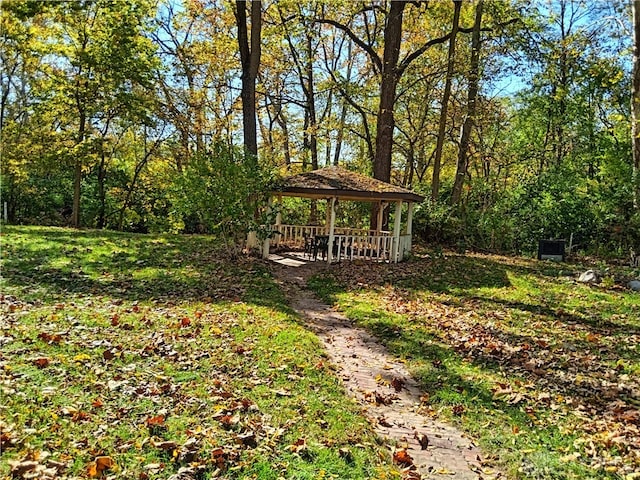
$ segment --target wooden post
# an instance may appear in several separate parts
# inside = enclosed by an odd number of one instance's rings
[[[332,197],[330,204],[330,216],[329,233],[328,231],[329,236],[327,256],[327,260],[328,264],[331,264],[333,255],[334,231],[335,225],[335,219],[336,215],[335,210],[336,197]]]
[[[324,229],[324,233],[328,235],[329,233],[328,229],[331,222],[331,213],[333,209],[332,206],[335,199],[333,198],[327,198],[327,205],[325,219]]]
[[[412,226],[413,214],[414,202],[408,202],[408,208],[406,228],[406,234],[408,237],[408,252],[412,252]],[[403,250],[401,253],[402,259],[404,259],[405,252]]]
[[[280,231],[280,227],[282,223],[281,213],[282,203],[282,195],[278,195],[277,200],[278,202],[275,223],[275,227],[277,231]],[[276,244],[274,245],[279,245],[281,240],[281,235],[277,234],[276,234],[274,243]]]
[[[270,245],[270,237],[268,236],[264,239],[262,247],[262,258],[264,259],[268,259],[269,255]],[[268,213],[271,213],[273,201],[272,197],[269,197],[267,209]],[[267,227],[269,228],[272,226],[268,225]]]
[[[393,241],[392,252],[392,262],[397,264],[400,250],[399,248],[400,238],[401,219],[402,209],[402,200],[396,202],[396,205],[394,217]]]
[[[385,203],[379,200],[378,205],[377,226],[377,231],[380,232],[382,231],[383,213],[384,213]]]

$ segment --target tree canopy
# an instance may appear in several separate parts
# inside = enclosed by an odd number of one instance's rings
[[[621,252],[640,247],[638,161],[632,149],[632,96],[638,96],[633,65],[634,24],[630,2],[489,0],[428,2],[274,1],[253,2],[209,0],[89,0],[69,3],[16,0],[2,2],[0,56],[2,161],[1,192],[10,222],[58,224],[136,231],[212,231],[224,224],[230,210],[208,207],[204,187],[240,202],[251,171],[261,179],[335,164],[431,195],[415,212],[415,231],[428,240],[466,243],[481,249],[530,252],[539,238],[574,236],[583,247]],[[213,174],[217,164],[233,178]],[[248,194],[249,203],[260,197]]]

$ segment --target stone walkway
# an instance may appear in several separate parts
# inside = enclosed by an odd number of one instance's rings
[[[448,478],[466,480],[505,478],[500,474],[482,464],[482,455],[479,449],[457,429],[436,420],[428,415],[421,399],[423,395],[418,385],[402,364],[393,358],[375,338],[356,326],[344,316],[320,301],[306,288],[307,280],[321,265],[288,259],[284,262],[277,262],[273,268],[274,274],[288,296],[291,307],[299,313],[322,341],[348,392],[359,401],[377,433],[394,449],[394,457],[402,466],[411,467],[406,478],[439,479]],[[402,460],[406,460],[405,453],[413,462],[402,465]]]

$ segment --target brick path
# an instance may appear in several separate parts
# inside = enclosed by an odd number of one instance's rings
[[[374,337],[356,326],[344,316],[318,300],[306,287],[306,281],[318,268],[317,264],[301,264],[296,267],[276,265],[272,269],[288,296],[291,306],[306,320],[308,325],[320,338],[331,360],[338,368],[338,373],[349,393],[359,401],[377,433],[396,451],[405,449],[414,462],[413,476],[407,478],[438,479],[484,480],[504,478],[501,474],[483,465],[481,451],[458,430],[431,417],[421,401],[422,392],[403,364],[394,359]]]

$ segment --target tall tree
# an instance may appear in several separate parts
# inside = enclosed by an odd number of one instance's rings
[[[469,162],[469,148],[472,128],[476,117],[476,105],[479,86],[479,63],[481,43],[480,37],[483,7],[483,0],[477,0],[475,19],[472,35],[472,48],[468,78],[467,112],[465,118],[462,129],[459,147],[456,174],[452,191],[451,203],[454,205],[459,203],[461,196],[462,188]]]
[[[633,172],[632,182],[633,188],[633,204],[636,209],[640,209],[640,0],[632,0],[633,34],[633,60],[632,83],[632,95],[631,110],[632,130],[631,128],[632,138]]]
[[[249,36],[249,28],[247,24],[247,0],[237,0],[235,12],[238,34],[238,41],[242,70],[241,78],[242,84],[241,95],[243,114],[243,125],[244,145],[247,152],[255,156],[258,154],[257,141],[256,102],[256,80],[260,64],[261,50],[262,4],[260,0],[250,2],[250,16],[251,20],[250,27],[250,40]]]
[[[386,23],[384,31],[384,48],[381,66],[380,99],[377,118],[376,148],[373,168],[374,178],[388,182],[390,181],[393,138],[393,132],[395,125],[394,113],[397,85],[403,70],[399,68],[400,47],[402,38],[403,13],[408,1],[392,1],[386,19]]]
[[[454,66],[456,39],[459,26],[460,8],[461,10],[462,0],[453,0],[454,8],[452,26],[447,59],[447,69],[444,90],[442,100],[437,140],[433,163],[432,188],[431,199],[434,201],[438,200],[440,184],[440,176],[442,153],[444,144],[449,100],[451,92],[451,86]]]

